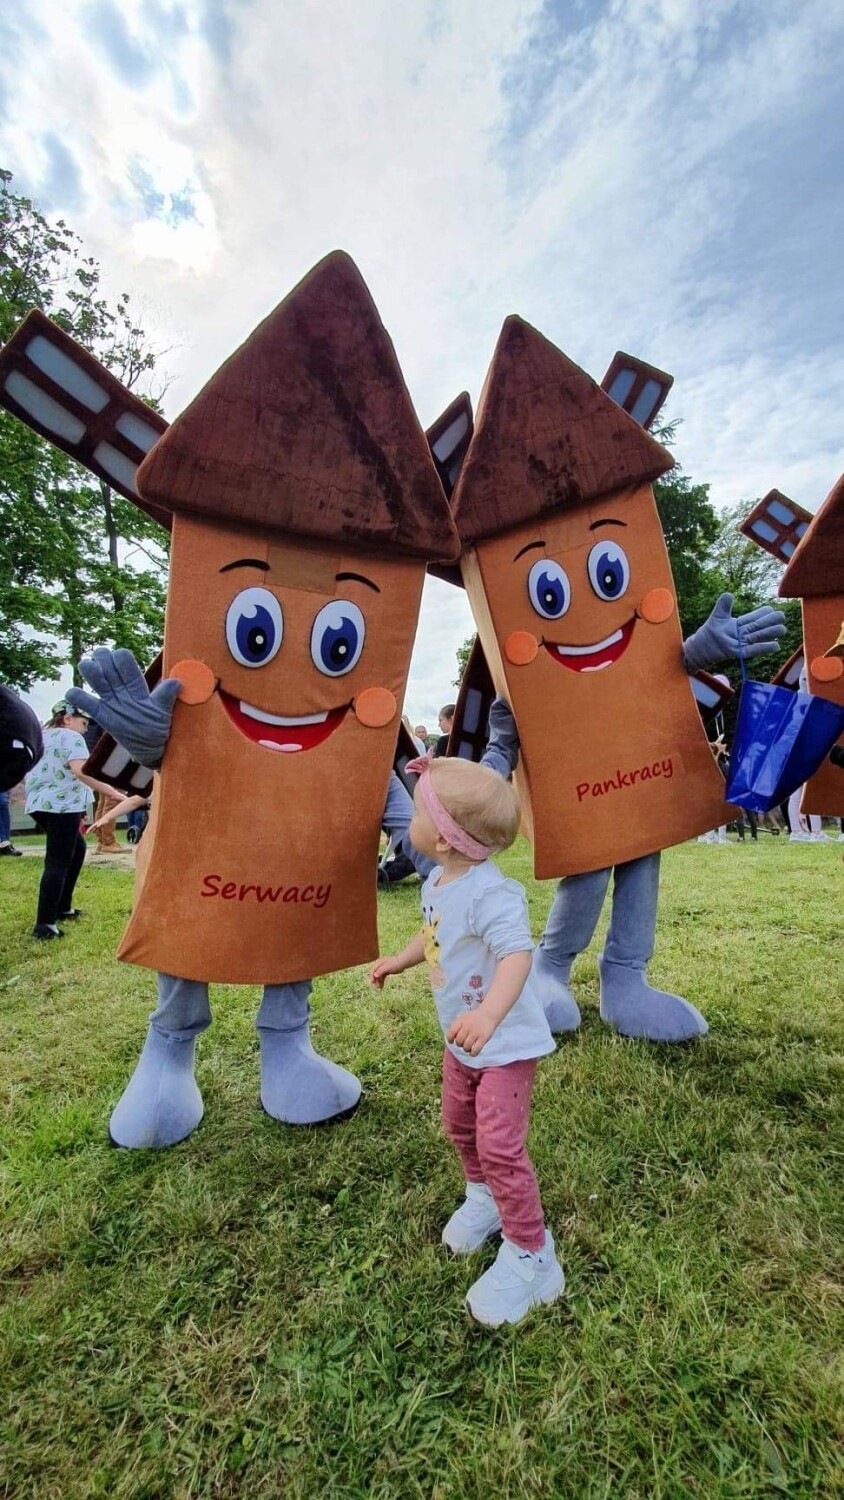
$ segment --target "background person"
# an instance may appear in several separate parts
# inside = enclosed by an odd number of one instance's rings
[[[26,777],[26,810],[46,837],[45,862],[39,889],[37,919],[32,935],[39,940],[50,940],[63,936],[57,921],[75,919],[81,914],[73,906],[74,889],[85,858],[86,846],[80,832],[80,820],[86,806],[88,788],[116,801],[121,794],[84,774],[82,769],[88,754],[83,733],[89,721],[61,700],[55,706],[43,734],[44,752],[40,761]]]
[[[116,838],[114,819],[103,819],[112,803],[103,793],[98,793],[95,799],[89,831],[96,831],[96,853],[106,855],[121,854],[123,851]],[[89,755],[101,737],[103,732],[97,724],[90,720],[83,736]]]
[[[449,739],[453,725],[456,709],[456,705],[452,703],[446,705],[441,708],[438,719],[440,731],[440,735],[436,742],[434,753],[435,759],[446,755]]]

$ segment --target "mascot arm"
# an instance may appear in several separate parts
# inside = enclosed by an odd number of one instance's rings
[[[170,731],[174,706],[182,685],[177,679],[164,679],[150,692],[140,668],[131,652],[125,649],[110,650],[98,648],[79,664],[82,676],[98,696],[93,696],[82,689],[72,687],[66,695],[67,702],[101,726],[138,762],[149,769],[157,769],[163,757]]]
[[[684,666],[689,674],[706,670],[726,660],[739,658],[739,629],[741,633],[741,650],[745,660],[775,651],[786,629],[781,611],[766,605],[736,617],[732,615],[733,597],[729,592],[720,595],[707,621],[683,643]]]
[[[502,775],[506,780],[511,776],[518,762],[520,744],[513,714],[509,704],[501,697],[496,697],[491,705],[489,717],[489,739],[480,763]]]

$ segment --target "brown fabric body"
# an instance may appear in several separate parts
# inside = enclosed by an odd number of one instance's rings
[[[462,559],[463,577],[496,689],[511,702],[521,742],[521,759],[515,780],[523,801],[524,831],[533,843],[536,878],[560,877],[626,862],[705,832],[737,815],[724,801],[724,781],[714,761],[682,660],[682,639],[676,610],[660,625],[635,617],[638,605],[652,589],[675,590],[651,488],[642,486],[484,541]],[[542,641],[584,646],[604,639],[635,618],[628,646],[621,658],[599,671],[575,672],[560,664],[541,644],[534,660],[518,667],[506,659],[506,640],[514,631],[527,632]],[[565,567],[573,591],[570,609],[558,620],[544,620],[530,605],[526,581],[532,565],[546,555]],[[605,603],[591,589],[585,564],[590,550],[600,538],[622,543],[630,564],[630,581],[625,595]],[[516,552],[537,539],[545,545],[514,561]],[[593,524],[608,517],[624,524],[591,531]]]
[[[811,675],[811,663],[815,658],[824,654],[837,639],[844,613],[844,592],[827,596],[811,596],[802,600],[803,631],[809,691],[844,707],[844,674],[833,682],[820,682]],[[814,776],[807,782],[801,803],[801,811],[820,815],[844,817],[844,772],[826,759]],[[844,735],[837,743],[844,744]]]
[[[348,967],[377,956],[375,871],[379,832],[424,578],[422,565],[349,550],[342,554],[278,535],[265,538],[177,515],[174,525],[170,591],[165,632],[165,674],[180,660],[204,661],[219,685],[206,703],[176,705],[172,731],[153,797],[152,817],[140,846],[135,907],[119,951],[121,959],[186,978],[225,983],[282,983]],[[372,687],[389,690],[396,698],[396,715],[386,727],[373,729],[359,722],[352,706],[331,736],[309,750],[283,754],[253,743],[230,721],[218,689],[272,714],[299,717],[352,703]],[[278,597],[284,616],[284,639],[278,655],[267,666],[253,670],[236,663],[226,646],[225,621],[228,606],[240,589],[265,586]],[[345,676],[333,679],[318,672],[310,657],[310,635],[316,614],[333,596],[357,603],[366,621],[366,640],[359,663]],[[245,557],[272,561],[269,573],[251,568],[219,572],[228,562]],[[326,586],[327,578],[351,570],[376,582],[380,593],[348,579]],[[255,887],[280,893],[260,902]]]

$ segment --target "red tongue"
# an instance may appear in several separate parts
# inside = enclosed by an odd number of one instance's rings
[[[292,753],[313,748],[325,740],[337,728],[347,712],[347,705],[330,711],[323,722],[283,726],[265,723],[243,713],[236,698],[220,689],[219,696],[231,720],[244,736],[251,741],[277,753]]]

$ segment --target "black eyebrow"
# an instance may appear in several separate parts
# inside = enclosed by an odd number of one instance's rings
[[[518,560],[525,553],[535,548],[543,548],[546,543],[542,540],[538,540],[529,544],[528,544],[519,550],[512,561]]]
[[[245,558],[228,563],[221,568],[219,573],[224,573],[240,567],[254,567],[266,572],[269,571],[269,563],[263,560],[251,558]]]
[[[377,592],[381,592],[379,586],[369,579],[355,572],[341,572],[336,575],[336,581],[342,581],[351,580],[360,582]]]
[[[626,527],[627,523],[613,518],[603,518],[591,524],[589,528],[591,531],[603,525],[612,525]]]

